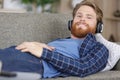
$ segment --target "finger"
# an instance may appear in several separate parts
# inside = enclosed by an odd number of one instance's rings
[[[56,48],[51,46],[49,47],[53,50]]]
[[[22,45],[18,45],[20,46],[15,47],[15,49],[20,50],[27,48],[26,47]]]
[[[22,49],[21,52],[28,52],[30,51],[26,48],[27,49]]]
[[[15,48],[20,50],[25,48],[28,43],[29,42],[23,42],[23,43],[17,46],[17,47]]]
[[[55,48],[50,46],[46,46],[45,48],[51,51],[55,49]]]

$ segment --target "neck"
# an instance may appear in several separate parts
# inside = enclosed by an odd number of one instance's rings
[[[83,39],[85,38],[81,38],[75,37],[75,36],[71,34],[71,38],[74,39]]]

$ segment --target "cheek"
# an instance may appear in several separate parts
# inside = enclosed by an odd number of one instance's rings
[[[73,23],[75,23],[79,22],[76,18],[75,20],[74,18]]]
[[[89,22],[89,26],[93,29],[96,29],[97,23],[96,21],[91,21],[93,22]]]
[[[76,17],[74,17],[73,22],[75,23],[80,22],[80,19]]]
[[[91,21],[93,22],[89,22],[89,26],[96,27],[97,22],[95,21]]]
[[[95,20],[94,22],[90,22],[89,25],[92,33],[95,33],[97,25],[95,24],[97,24]]]

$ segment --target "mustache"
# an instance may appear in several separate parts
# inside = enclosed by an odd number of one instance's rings
[[[72,26],[80,25],[81,24],[86,26],[87,28],[88,24],[85,22],[81,22],[83,21],[74,23],[73,24]]]

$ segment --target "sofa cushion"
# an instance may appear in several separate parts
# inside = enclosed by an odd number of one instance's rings
[[[36,14],[30,13],[32,14],[24,13],[0,13],[0,31],[1,29],[0,34],[1,34],[0,39],[0,48],[4,48],[12,45],[16,45],[22,43],[20,42],[29,41],[38,41],[47,43],[48,42],[57,38],[62,38],[70,36],[70,33],[68,29],[67,24],[68,20],[71,19],[71,15],[65,14],[50,14],[46,13],[42,14]]]
[[[119,60],[112,70],[120,70],[120,60]],[[120,42],[116,42],[116,43],[120,45]],[[120,54],[119,52],[118,54]]]
[[[77,77],[73,77],[71,76],[72,77],[61,78],[57,78],[47,79],[50,80],[120,80],[120,72],[118,71],[104,71],[106,72],[102,72],[91,75],[83,78]]]
[[[19,75],[15,77],[8,77],[10,78],[6,77],[0,77],[0,80],[120,80],[120,76],[118,75],[120,75],[120,71],[105,71],[107,72],[102,72],[91,75],[83,78],[70,76],[71,77],[60,78],[62,77],[56,78],[44,79],[40,79],[38,74],[32,73],[24,73],[18,72],[17,74]]]

